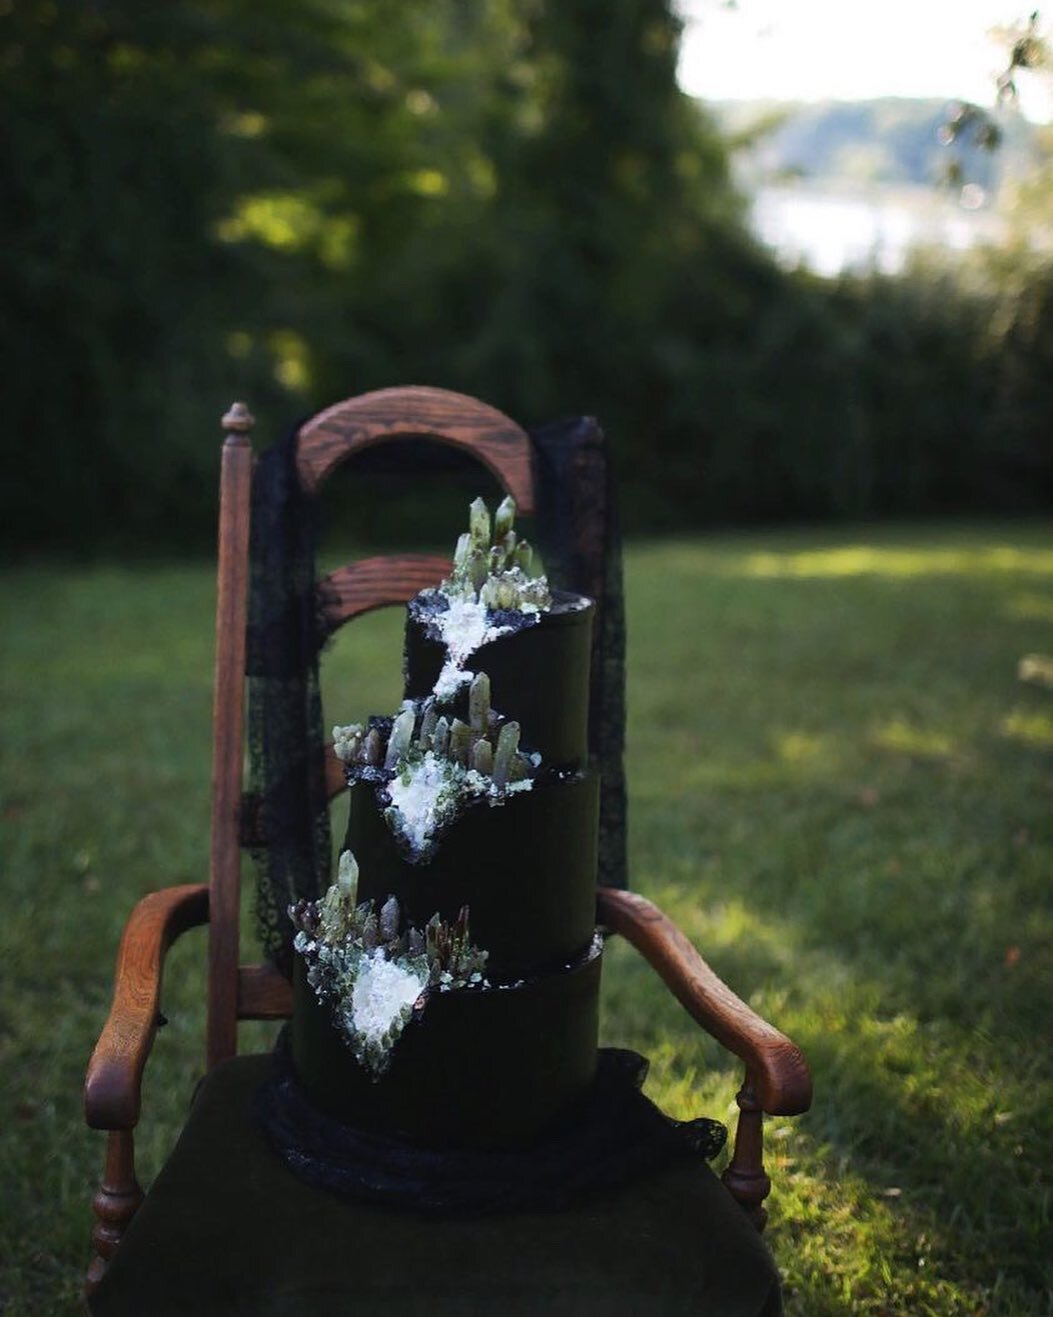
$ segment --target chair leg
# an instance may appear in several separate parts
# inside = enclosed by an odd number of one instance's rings
[[[737,1096],[740,1113],[737,1128],[733,1156],[722,1177],[723,1182],[731,1194],[743,1208],[759,1231],[763,1231],[767,1220],[767,1210],[762,1206],[771,1189],[771,1182],[763,1167],[763,1113],[754,1096],[748,1074]]]
[[[129,1223],[143,1200],[143,1194],[135,1176],[134,1161],[134,1137],[131,1130],[118,1130],[109,1132],[104,1174],[93,1200],[93,1209],[97,1219],[91,1237],[95,1255],[87,1272],[86,1291],[89,1295],[101,1280],[109,1260],[119,1243]]]

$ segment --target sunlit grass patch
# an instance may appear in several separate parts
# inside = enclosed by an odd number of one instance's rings
[[[746,577],[839,578],[867,575],[905,579],[927,576],[974,577],[1007,573],[1046,576],[1053,575],[1053,551],[1026,549],[1011,545],[990,545],[971,547],[918,547],[907,549],[860,544],[779,554],[760,552],[744,555],[738,570]]]
[[[1023,592],[1008,599],[1005,609],[1005,614],[1009,619],[1053,623],[1053,597],[1031,592]]]
[[[776,733],[773,738],[777,755],[782,761],[798,766],[814,761],[826,754],[828,742],[825,738],[805,731],[790,731]]]
[[[1053,714],[1026,710],[1017,709],[1012,711],[1003,718],[1000,725],[1001,734],[1009,740],[1016,741],[1028,746],[1046,748],[1053,747]]]
[[[1040,654],[1027,654],[1022,657],[1018,664],[1018,675],[1020,680],[1047,689],[1053,689],[1053,656]]]
[[[882,748],[925,759],[944,760],[952,758],[958,749],[956,739],[947,732],[931,728],[922,728],[902,718],[895,718],[873,729],[871,736],[874,744]]]

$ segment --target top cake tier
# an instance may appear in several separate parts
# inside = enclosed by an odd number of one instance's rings
[[[504,718],[520,723],[522,748],[540,753],[545,768],[579,767],[588,758],[588,712],[593,602],[582,596],[554,591],[552,608],[539,616],[539,621],[482,645],[469,656],[464,667],[473,673],[483,671],[491,678],[490,706]],[[443,643],[425,617],[411,607],[407,617],[405,640],[405,696],[413,700],[431,694],[447,659]],[[459,717],[467,717],[467,686],[462,687],[453,703]]]

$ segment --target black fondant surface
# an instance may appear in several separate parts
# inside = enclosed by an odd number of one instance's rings
[[[328,1114],[361,1128],[428,1144],[474,1147],[510,1147],[539,1135],[586,1093],[596,1068],[601,955],[597,954],[571,970],[559,971],[515,987],[433,994],[420,1019],[411,1022],[394,1048],[389,1071],[377,1082],[356,1060],[331,1023],[329,1006],[318,1002],[298,960],[294,981],[295,1005],[291,1033],[293,1063],[301,1083],[313,1102]]]
[[[485,671],[491,679],[491,707],[505,718],[520,722],[523,747],[540,752],[546,766],[580,765],[587,757],[587,731],[592,621],[595,607],[590,600],[580,607],[581,596],[556,593],[554,610],[542,615],[538,623],[478,648],[465,663],[468,671]],[[409,613],[407,620],[405,642],[406,698],[424,697],[431,692],[446,659],[442,643],[428,636],[426,625]],[[453,707],[461,718],[467,718],[467,694],[463,688]]]
[[[475,804],[449,828],[430,862],[419,866],[405,861],[368,783],[353,786],[345,846],[353,851],[360,867],[359,900],[375,899],[379,904],[395,893],[409,921],[421,926],[437,911],[448,921],[456,918],[462,905],[469,905],[471,941],[489,951],[488,970],[501,977],[533,974],[569,961],[584,949],[595,927],[595,888],[598,781],[589,771],[569,779],[542,783],[497,805]]]

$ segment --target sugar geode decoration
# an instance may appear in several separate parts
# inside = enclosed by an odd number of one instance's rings
[[[432,857],[445,831],[467,808],[480,803],[499,805],[516,793],[530,789],[541,762],[539,755],[520,749],[520,723],[502,719],[490,708],[490,681],[482,671],[473,677],[469,691],[468,722],[439,713],[439,703],[433,695],[422,701],[406,701],[394,720],[375,720],[368,730],[360,724],[333,728],[335,754],[344,761],[347,780],[372,783],[387,822],[407,860],[422,864]]]
[[[532,576],[533,550],[514,530],[515,502],[509,495],[498,507],[492,519],[482,498],[469,505],[469,530],[458,538],[451,574],[435,589],[422,591],[409,605],[409,612],[445,650],[446,658],[432,694],[424,700],[405,701],[393,719],[372,718],[369,723],[333,727],[333,744],[349,782],[370,782],[375,788],[387,822],[407,859],[422,864],[432,856],[444,831],[468,808],[477,803],[500,804],[517,792],[531,789],[541,758],[520,749],[520,725],[491,710],[489,678],[485,672],[473,673],[464,665],[476,649],[499,637],[536,624],[553,603],[545,575]],[[468,685],[468,722],[454,715],[450,703],[464,684]]]
[[[423,624],[430,637],[444,646],[447,657],[433,691],[438,698],[449,699],[474,675],[465,666],[472,653],[495,639],[532,625],[553,605],[546,575],[533,575],[534,557],[530,543],[517,537],[514,527],[516,504],[510,495],[499,504],[492,521],[486,503],[479,497],[469,507],[469,530],[458,538],[451,573],[437,588],[421,591],[409,606],[410,615]]]
[[[451,925],[435,913],[422,930],[403,922],[398,900],[392,895],[377,912],[373,901],[357,904],[358,865],[350,850],[340,856],[337,880],[319,902],[301,901],[289,908],[289,915],[297,930],[293,946],[305,960],[307,981],[321,1004],[328,1005],[333,1023],[346,1044],[375,1081],[387,1071],[395,1045],[412,1019],[424,1013],[431,992],[488,986],[484,974],[488,952],[471,944],[466,906]]]

